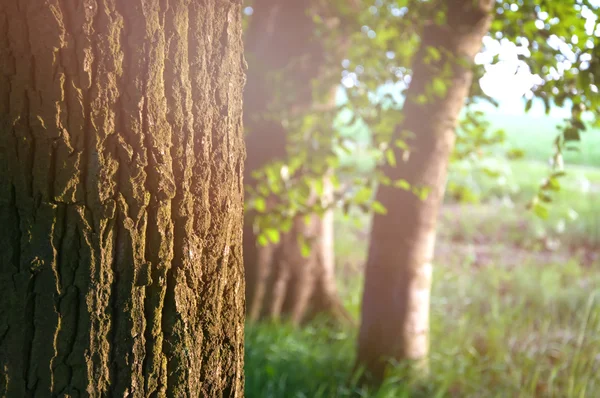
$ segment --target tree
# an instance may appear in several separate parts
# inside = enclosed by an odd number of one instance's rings
[[[14,397],[37,396],[206,396],[243,396],[243,365],[244,285],[242,263],[242,176],[244,148],[241,116],[243,73],[240,3],[235,1],[145,1],[107,0],[39,2],[22,0],[0,1],[0,211],[0,395]]]
[[[327,53],[323,43],[315,34],[317,27],[313,17],[325,8],[313,1],[258,0],[253,2],[252,15],[246,33],[245,47],[249,63],[248,80],[244,100],[247,149],[246,182],[248,189],[249,206],[244,227],[244,259],[246,275],[248,317],[252,320],[263,318],[277,318],[284,314],[297,324],[310,318],[317,313],[324,312],[338,316],[347,316],[338,298],[334,276],[333,233],[333,214],[331,208],[319,213],[309,208],[322,201],[331,202],[333,190],[326,166],[307,163],[316,170],[291,170],[297,183],[295,189],[303,191],[301,203],[307,207],[304,211],[291,211],[290,193],[268,187],[269,179],[281,182],[281,170],[290,170],[285,164],[290,158],[289,148],[294,140],[290,119],[301,120],[303,115],[319,106],[323,109],[333,108],[332,101],[337,82],[326,83],[328,57],[335,58],[335,54]],[[300,132],[300,151],[312,144],[315,132],[309,128]],[[277,216],[278,209],[291,213],[269,226],[264,224],[264,216]],[[325,87],[325,99],[320,103],[312,84],[317,78]],[[312,171],[316,177],[305,179]],[[316,191],[315,180],[322,189]],[[325,129],[332,129],[324,121]],[[306,246],[312,243],[309,251]]]
[[[591,122],[599,123],[600,98],[597,94],[600,63],[592,54],[600,44],[597,12],[598,6],[587,0],[576,0],[558,3],[545,0],[530,0],[517,3],[477,0],[449,0],[437,2],[406,2],[404,13],[419,35],[419,50],[414,57],[412,68],[404,71],[411,77],[402,113],[404,118],[389,144],[393,149],[390,159],[406,159],[395,167],[392,160],[384,169],[384,176],[375,196],[387,210],[387,215],[376,215],[373,221],[367,265],[362,311],[362,322],[358,342],[358,364],[363,365],[377,383],[382,379],[389,360],[414,360],[425,367],[428,348],[428,328],[431,269],[437,213],[444,193],[446,169],[454,147],[457,114],[469,99],[485,97],[472,78],[474,73],[480,74],[482,70],[470,66],[486,32],[494,40],[509,40],[531,50],[531,55],[520,58],[542,81],[533,86],[526,111],[534,98],[543,100],[548,113],[553,103],[562,106],[569,97],[572,103],[571,115],[556,137],[554,162],[549,176],[542,184],[531,206],[540,216],[547,213],[546,204],[551,201],[551,192],[560,189],[559,179],[563,174],[561,152],[571,149],[587,126],[582,117],[587,110],[591,111]],[[414,195],[409,186],[425,188],[429,195]],[[460,137],[465,144],[479,143],[468,135]],[[497,14],[490,26],[491,12]]]
[[[470,90],[473,70],[469,65],[480,48],[482,39],[490,26],[493,1],[454,0],[445,2],[445,23],[428,22],[423,29],[419,50],[414,57],[411,82],[406,94],[403,121],[396,130],[395,138],[409,143],[406,149],[396,148],[396,159],[409,158],[397,167],[387,166],[384,173],[393,181],[403,180],[414,186],[428,187],[426,199],[411,192],[388,185],[380,185],[375,197],[387,210],[387,214],[376,214],[373,219],[363,295],[361,325],[358,343],[358,363],[364,365],[377,382],[383,380],[386,363],[389,359],[410,359],[422,361],[426,358],[428,350],[429,306],[436,221],[443,196],[448,162],[453,149],[457,119]]]

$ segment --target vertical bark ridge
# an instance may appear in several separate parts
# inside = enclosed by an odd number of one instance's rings
[[[0,274],[0,302],[13,304],[13,297],[17,294],[13,280],[13,275],[17,274],[20,261],[20,234],[18,208],[16,202],[16,194],[15,187],[11,180],[11,163],[14,159],[8,154],[17,152],[12,133],[9,137],[5,132],[0,141],[0,223],[6,231],[0,240],[0,262],[2,266]],[[10,101],[11,81],[8,76],[14,72],[14,61],[9,46],[9,26],[7,6],[4,2],[0,2],[0,87],[6,87],[0,91],[0,114],[6,115],[10,114]],[[1,358],[9,354],[9,350],[5,348],[5,341],[10,341],[11,328],[15,327],[14,318],[8,308],[0,306],[0,395],[6,396],[8,392],[9,379],[7,361]],[[6,118],[0,120],[0,131],[8,131],[10,123]]]
[[[177,385],[182,389],[186,388],[185,382],[188,372],[191,368],[191,363],[186,352],[189,342],[185,341],[187,326],[182,316],[178,316],[178,311],[185,308],[184,312],[188,311],[186,300],[180,298],[179,290],[184,290],[183,283],[178,277],[185,267],[191,267],[194,261],[202,261],[200,256],[198,242],[188,236],[187,231],[195,226],[197,215],[194,210],[194,199],[203,204],[198,196],[200,191],[195,186],[201,185],[201,181],[190,181],[191,174],[206,182],[206,175],[196,173],[194,158],[197,159],[196,142],[201,131],[195,116],[191,121],[187,121],[186,127],[194,134],[189,136],[184,155],[192,152],[192,159],[187,158],[178,166],[185,169],[182,182],[185,188],[177,191],[172,213],[175,221],[174,230],[174,258],[173,263],[166,273],[166,281],[167,285],[165,305],[167,313],[163,317],[163,330],[165,342],[163,348],[165,361],[164,365],[167,376],[167,385]],[[202,46],[203,39],[200,33],[204,27],[193,24],[197,12],[192,3],[188,2],[185,6],[188,17],[188,30],[185,35],[191,40],[182,44],[182,51],[187,52],[188,63],[196,65],[197,73],[201,75],[206,71],[194,54],[198,51],[192,44],[197,39],[198,46]],[[192,84],[187,96],[195,96],[194,90],[211,89],[205,82],[200,81],[201,87],[196,87]],[[196,116],[207,111],[198,107],[191,108],[191,114]],[[172,151],[182,151],[174,146]],[[200,345],[204,342],[199,339],[196,344]],[[198,237],[204,233],[199,229]],[[177,395],[179,391],[174,391],[173,396]]]
[[[150,228],[146,250],[149,264],[156,264],[149,278],[153,283],[146,288],[146,314],[147,319],[146,336],[146,357],[145,366],[149,375],[146,384],[146,394],[165,394],[166,380],[163,364],[166,360],[163,350],[162,310],[165,294],[165,282],[170,264],[173,259],[173,246],[167,237],[172,236],[179,222],[176,210],[183,194],[178,187],[172,198],[170,207],[161,206],[159,201],[151,201],[150,209],[149,225],[165,225],[165,228]],[[189,176],[185,164],[191,160],[186,157],[189,152],[187,142],[181,138],[190,136],[193,132],[184,118],[192,113],[186,103],[189,90],[188,74],[186,67],[188,60],[186,49],[181,46],[187,42],[187,5],[181,1],[174,1],[163,11],[165,24],[165,52],[167,61],[165,65],[162,79],[173,84],[164,86],[167,104],[167,112],[165,116],[168,125],[172,126],[173,131],[184,131],[183,137],[171,133],[169,139],[169,154],[173,160],[173,174],[188,177],[180,180],[177,185],[184,184],[183,191],[187,191],[186,181]],[[177,233],[175,246],[179,246],[179,235]]]
[[[74,340],[77,333],[79,305],[79,291],[75,284],[75,272],[79,260],[78,253],[80,249],[79,237],[79,231],[77,230],[76,217],[68,206],[62,205],[60,220],[62,224],[56,235],[57,267],[60,271],[60,294],[57,300],[57,311],[60,315],[60,325],[55,345],[56,349],[56,355],[52,363],[54,383],[53,389],[60,394],[72,393],[65,390],[72,382],[74,370],[69,360],[74,348]],[[70,256],[65,254],[72,250],[76,255]]]
[[[46,63],[56,55],[50,48],[60,47],[62,39],[61,20],[49,17],[46,10],[35,10],[28,2],[20,2],[19,7],[25,22],[24,40],[28,43],[27,49],[32,67],[28,86],[26,90],[27,125],[31,142],[29,148],[30,160],[27,167],[31,180],[31,190],[33,205],[29,212],[29,222],[25,245],[20,248],[25,255],[25,265],[29,270],[30,275],[26,283],[24,318],[25,318],[25,342],[23,376],[26,380],[25,395],[32,396],[51,388],[50,368],[39,364],[49,364],[54,356],[53,346],[47,344],[47,340],[54,340],[58,322],[53,298],[56,293],[54,250],[52,243],[56,205],[49,202],[54,178],[52,173],[53,142],[58,136],[58,127],[52,122],[53,112],[50,104],[58,102],[60,94],[58,83],[54,78],[55,68],[40,68],[35,66]],[[42,44],[33,39],[38,33],[52,35],[52,40]],[[23,268],[20,273],[26,279]]]
[[[170,218],[174,221],[171,227],[161,239],[162,244],[155,248],[168,253],[173,263],[162,262],[153,276],[153,280],[158,280],[160,285],[155,288],[156,306],[153,328],[156,344],[154,350],[154,356],[151,365],[156,375],[156,391],[163,393],[167,385],[167,374],[169,370],[167,359],[173,351],[169,342],[172,337],[172,317],[167,317],[159,309],[165,305],[172,311],[168,305],[174,298],[175,283],[173,277],[173,269],[184,261],[185,241],[186,231],[193,222],[194,213],[190,202],[190,179],[192,175],[191,165],[195,162],[192,149],[195,133],[193,127],[194,115],[190,104],[191,90],[188,66],[190,62],[188,52],[189,2],[171,2],[170,7],[173,17],[165,19],[173,22],[173,26],[178,28],[171,37],[167,38],[168,50],[172,56],[166,57],[173,62],[167,62],[165,70],[165,80],[173,82],[173,85],[167,85],[168,117],[175,130],[184,131],[182,135],[172,134],[171,154],[175,160],[174,167],[175,174],[180,176],[170,212],[161,213],[160,216],[165,219]],[[173,236],[173,246],[169,245],[168,236]],[[170,374],[177,370],[171,368]],[[176,379],[170,378],[169,384]],[[150,392],[153,387],[149,385]]]
[[[18,365],[22,373],[23,364],[20,360],[22,353],[13,345],[22,341],[23,335],[17,335],[8,332],[14,330],[24,330],[24,305],[26,297],[23,290],[23,282],[20,277],[22,265],[21,244],[23,240],[21,213],[21,198],[25,197],[30,187],[29,179],[18,182],[12,182],[11,174],[27,167],[29,147],[28,143],[24,142],[29,136],[29,130],[23,127],[23,122],[17,116],[24,107],[25,88],[12,81],[12,76],[23,80],[30,73],[28,67],[16,68],[17,59],[28,59],[25,49],[14,51],[11,44],[16,41],[23,42],[25,26],[19,24],[22,20],[22,15],[16,4],[2,3],[6,29],[5,42],[1,59],[5,61],[3,71],[6,83],[5,94],[1,97],[6,99],[2,115],[10,115],[3,120],[2,126],[6,131],[13,130],[11,135],[6,134],[4,139],[0,141],[3,151],[2,155],[3,185],[3,200],[8,206],[1,206],[4,215],[11,224],[6,224],[9,228],[6,239],[0,239],[7,242],[3,248],[3,267],[3,287],[0,291],[6,292],[6,299],[1,302],[10,303],[15,312],[3,307],[3,321],[6,329],[2,354],[3,369],[6,373],[3,393],[7,395],[11,391],[5,358],[9,355],[19,359]],[[19,377],[17,388],[24,388],[25,377]],[[18,106],[14,104],[15,98],[22,100]],[[18,140],[20,134],[24,139]]]
[[[0,234],[0,395],[15,396],[204,396],[243,396],[243,274],[241,269],[242,173],[241,89],[244,82],[241,46],[241,7],[238,1],[193,1],[46,0],[43,7],[35,0],[0,1],[0,52],[0,204],[0,220],[10,227]]]
[[[212,119],[205,127],[206,138],[210,146],[210,151],[206,151],[199,156],[201,165],[209,168],[207,190],[203,196],[208,200],[207,206],[209,213],[204,225],[203,250],[204,261],[207,265],[198,283],[208,285],[207,281],[219,273],[244,275],[240,264],[241,248],[231,243],[241,241],[241,234],[235,226],[242,222],[242,207],[231,200],[231,194],[221,188],[223,183],[231,187],[236,196],[240,196],[241,177],[236,174],[240,160],[230,156],[232,148],[243,146],[243,130],[234,115],[242,113],[243,58],[229,49],[242,45],[240,38],[232,34],[241,26],[241,13],[228,7],[223,7],[217,0],[212,6],[215,14],[210,18],[204,15],[204,22],[223,21],[219,26],[213,26],[214,36],[208,38],[213,41],[211,62],[206,65],[210,71],[223,65],[240,64],[240,69],[234,72],[236,77],[233,82],[225,75],[219,75],[218,79],[212,81],[213,85],[206,98],[215,110]],[[243,370],[233,354],[242,351],[239,340],[241,328],[233,326],[243,323],[243,318],[233,308],[245,305],[243,297],[244,285],[242,280],[223,277],[220,282],[202,290],[198,308],[198,316],[204,320],[201,326],[205,349],[201,353],[201,380],[206,380],[200,387],[206,396],[211,396],[224,387],[223,380],[232,376],[241,380]],[[233,384],[224,392],[235,395],[243,393],[239,385]],[[220,130],[227,133],[219,135]],[[238,261],[231,262],[231,257]]]

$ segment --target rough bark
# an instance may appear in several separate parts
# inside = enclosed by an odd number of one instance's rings
[[[454,145],[456,120],[471,86],[472,70],[461,59],[470,64],[480,48],[482,38],[488,30],[491,18],[492,0],[449,0],[442,3],[447,7],[446,24],[440,26],[431,24],[424,28],[419,50],[413,61],[413,74],[403,112],[405,121],[397,128],[398,138],[406,131],[413,133],[414,138],[409,140],[410,153],[407,162],[399,162],[398,167],[389,167],[384,171],[393,180],[404,179],[414,186],[427,186],[430,190],[427,200],[421,200],[413,193],[389,186],[380,186],[375,196],[387,209],[387,215],[374,215],[371,233],[362,306],[361,325],[358,342],[358,364],[363,366],[376,383],[382,381],[388,360],[415,360],[422,370],[426,371],[429,329],[429,305],[432,271],[432,261],[438,212],[443,198],[448,162]],[[450,67],[447,92],[441,97],[430,94],[429,89],[434,78],[438,77],[446,65]],[[429,47],[437,48],[442,56],[439,60],[428,59]],[[424,94],[429,100],[421,104],[417,99]],[[403,152],[398,150],[397,158],[402,160]]]
[[[243,185],[242,180],[244,149],[241,112],[244,77],[241,36],[241,6],[238,1],[140,0],[0,0],[0,281],[0,397],[145,397],[149,396],[190,397],[243,396],[243,358],[244,286],[242,260]]]
[[[284,73],[283,80],[294,96],[289,111],[304,109],[313,105],[312,82],[321,73],[325,63],[324,49],[314,36],[315,26],[307,12],[312,2],[308,0],[289,1],[285,0],[258,0],[253,3],[254,12],[246,35],[246,51],[249,59],[248,82],[245,92],[244,105],[245,125],[247,129],[247,145],[246,184],[256,184],[251,176],[252,172],[272,161],[286,157],[287,132],[280,121],[270,120],[264,117],[269,108],[285,88],[272,86],[267,79],[275,73]],[[244,260],[246,272],[246,290],[248,318],[253,321],[262,318],[277,318],[284,314],[297,324],[319,312],[326,312],[337,316],[345,314],[337,296],[334,274],[333,233],[333,214],[329,211],[323,218],[313,215],[310,225],[305,225],[303,216],[295,219],[293,228],[283,235],[279,243],[263,247],[257,246],[252,213],[247,213],[244,230]],[[309,258],[302,257],[297,236],[316,241]]]

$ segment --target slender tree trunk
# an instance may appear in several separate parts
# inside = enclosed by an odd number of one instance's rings
[[[426,200],[421,200],[413,193],[389,186],[380,186],[375,197],[387,208],[387,215],[375,215],[372,226],[362,307],[362,316],[358,344],[358,364],[364,366],[375,383],[382,381],[388,360],[416,360],[426,371],[429,330],[429,309],[433,253],[438,213],[443,197],[448,163],[454,145],[456,120],[471,86],[472,72],[460,59],[470,64],[480,48],[482,39],[488,30],[491,18],[490,10],[493,0],[447,0],[446,25],[426,25],[413,66],[413,74],[403,112],[405,117],[396,138],[401,138],[405,132],[413,133],[413,138],[408,140],[410,151],[408,160],[399,164],[397,168],[388,168],[385,173],[394,180],[404,179],[414,186],[427,186],[430,190]],[[436,78],[446,79],[447,92],[439,97],[431,93],[433,83]],[[435,48],[440,56],[434,57],[430,48]],[[397,158],[402,159],[404,154],[398,150]],[[422,104],[423,95],[428,101]]]
[[[246,50],[249,60],[248,83],[246,88],[244,104],[245,124],[248,129],[247,146],[246,183],[252,186],[255,182],[250,174],[271,161],[286,158],[287,132],[280,121],[269,120],[264,116],[271,106],[277,106],[277,98],[294,95],[290,108],[305,109],[313,105],[312,80],[320,75],[325,63],[322,45],[314,38],[315,26],[307,12],[311,4],[311,0],[256,0],[253,5],[254,12],[246,33]],[[297,324],[319,312],[346,316],[338,299],[334,276],[333,233],[333,215],[330,211],[323,217],[313,216],[310,225],[305,225],[303,216],[297,218],[292,229],[283,235],[279,243],[263,247],[257,246],[252,213],[247,213],[244,231],[244,260],[246,271],[246,289],[248,319],[277,318],[284,314]],[[316,243],[310,256],[302,257],[298,239],[299,235]],[[274,86],[269,81],[269,76],[283,72],[283,86]],[[333,188],[325,176],[325,184],[328,189]],[[271,204],[278,200],[273,196]]]
[[[244,152],[241,106],[244,77],[241,36],[241,5],[234,1],[146,0],[0,0],[0,291],[0,396],[7,397],[148,397],[243,397],[243,359],[244,285],[242,263],[242,173]]]

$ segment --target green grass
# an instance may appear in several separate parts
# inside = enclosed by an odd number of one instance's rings
[[[397,368],[380,391],[361,391],[352,381],[350,372],[354,361],[355,331],[349,328],[335,330],[318,321],[304,329],[296,330],[286,325],[251,325],[247,328],[246,349],[246,397],[348,397],[352,396],[387,397],[418,396],[426,397],[439,396],[474,397],[479,396],[517,397],[522,396],[591,397],[600,389],[600,276],[571,262],[566,264],[526,264],[510,269],[501,266],[476,269],[464,264],[439,265],[435,274],[432,303],[431,338],[431,377],[419,382],[408,382],[402,370]],[[345,296],[351,309],[357,311],[353,301],[357,294],[355,286],[347,286]]]

